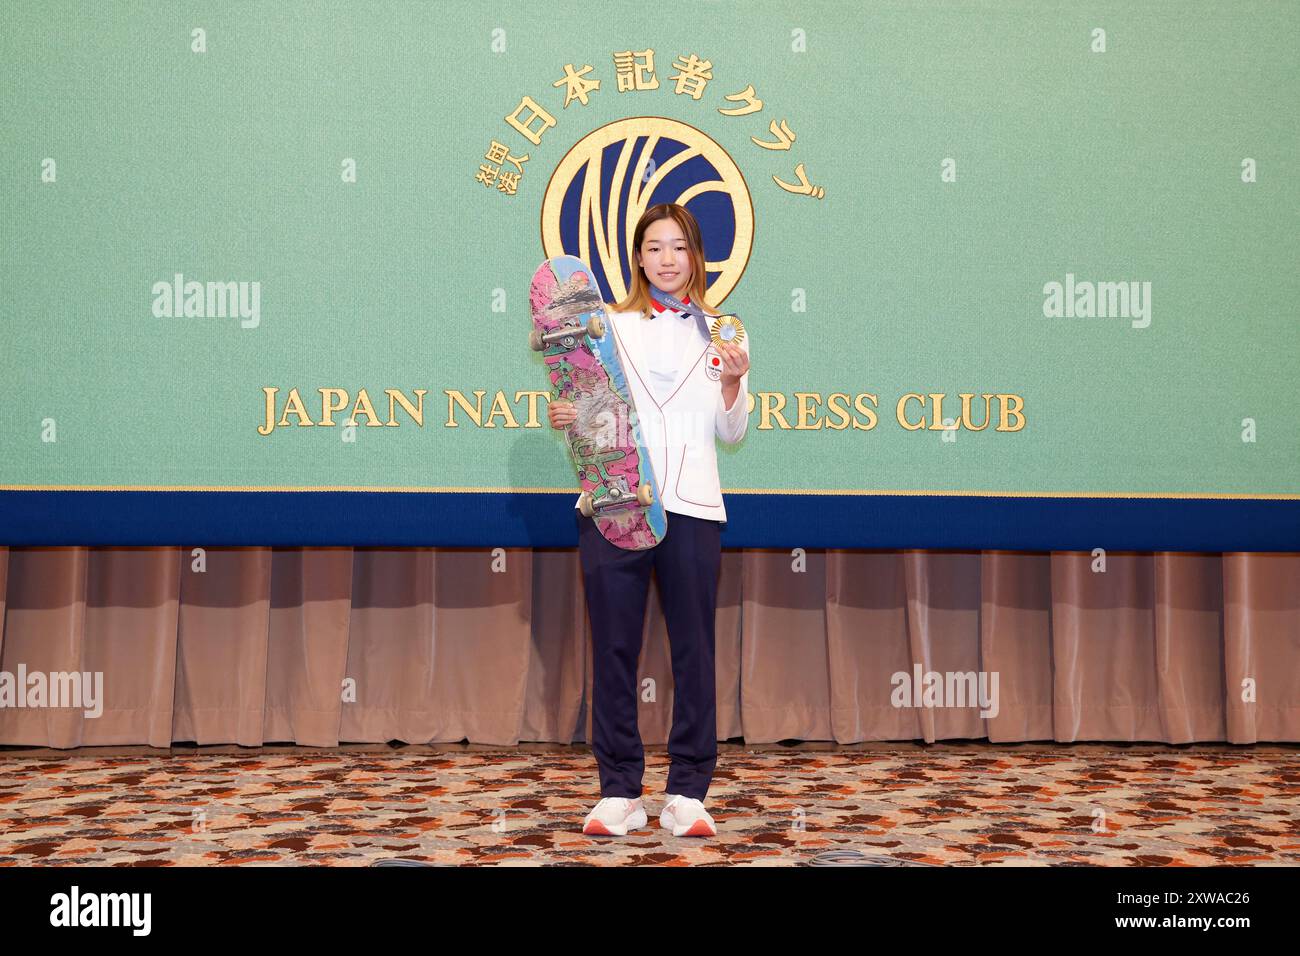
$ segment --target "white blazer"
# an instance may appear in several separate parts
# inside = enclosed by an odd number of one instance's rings
[[[730,445],[740,442],[748,427],[748,371],[741,377],[738,394],[730,410],[723,408],[720,358],[701,320],[691,319],[695,334],[690,336],[679,358],[677,377],[662,403],[652,390],[644,339],[651,321],[633,311],[619,312],[607,310],[611,327],[605,334],[613,334],[665,510],[716,521],[726,520],[717,467],[715,437]],[[749,355],[748,333],[739,345]],[[684,321],[673,313],[671,321]]]

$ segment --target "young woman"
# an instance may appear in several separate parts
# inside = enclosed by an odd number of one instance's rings
[[[637,673],[651,570],[655,571],[670,642],[675,693],[669,742],[670,768],[660,825],[678,836],[716,836],[716,824],[703,806],[717,758],[714,651],[717,587],[721,560],[720,525],[726,518],[717,474],[715,436],[730,445],[740,441],[747,427],[748,341],[713,343],[704,320],[654,300],[651,286],[710,315],[718,314],[706,304],[706,271],[699,225],[689,211],[677,204],[659,204],[645,211],[633,233],[634,266],[630,294],[611,311],[609,324],[624,368],[668,521],[664,539],[652,549],[631,552],[609,544],[590,519],[575,511],[586,599],[593,640],[593,749],[599,766],[601,799],[583,821],[585,834],[622,835],[647,823],[641,802],[644,753],[639,733]],[[577,418],[571,403],[552,403],[547,410],[552,427],[565,428]]]

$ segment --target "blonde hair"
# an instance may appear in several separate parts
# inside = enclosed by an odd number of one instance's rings
[[[635,227],[630,255],[631,269],[631,287],[626,298],[615,305],[615,311],[638,311],[643,319],[649,319],[654,315],[650,287],[643,268],[637,264],[636,253],[640,250],[647,228],[656,221],[671,218],[679,225],[685,238],[688,256],[691,263],[691,277],[683,293],[706,314],[718,314],[706,301],[707,291],[707,277],[701,233],[697,220],[684,206],[670,203],[662,203],[650,207],[643,214]]]

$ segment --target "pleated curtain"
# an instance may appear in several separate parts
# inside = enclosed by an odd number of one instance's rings
[[[342,742],[573,742],[590,740],[591,648],[577,550],[273,548],[95,548],[0,548],[0,670],[103,672],[103,713],[89,718],[78,708],[0,707],[0,744],[63,748],[136,744],[165,748],[173,743],[334,746]],[[718,738],[758,743],[810,739],[845,744],[877,740],[1249,742],[1300,740],[1300,554],[1109,553],[1103,563],[1088,553],[744,550],[724,552],[717,621]],[[664,744],[672,721],[672,680],[668,638],[653,581],[640,668],[640,727],[646,745]],[[998,673],[998,712],[983,718],[978,707],[896,706],[894,673],[912,674],[921,671]]]

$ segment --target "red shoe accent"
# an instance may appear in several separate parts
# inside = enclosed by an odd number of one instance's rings
[[[592,819],[584,828],[584,834],[593,835],[613,835],[599,819]]]
[[[703,819],[697,819],[682,836],[715,836],[717,832]]]

